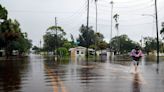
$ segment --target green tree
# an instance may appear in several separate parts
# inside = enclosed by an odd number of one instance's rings
[[[64,57],[69,55],[67,48],[63,47],[59,47],[57,50],[58,54],[60,57]]]
[[[74,46],[71,44],[73,42],[65,41],[63,45],[63,47],[64,47],[68,50],[72,47]]]
[[[101,32],[96,32],[98,33],[95,33],[95,36],[96,40],[95,38],[96,43],[98,43],[102,41],[103,41],[104,37],[103,34],[99,33]]]
[[[80,43],[78,44],[81,46],[88,47],[93,44],[95,43],[95,37],[94,32],[92,28],[93,27],[89,27],[87,30],[87,27],[83,25],[80,27],[80,32],[79,39],[78,39]]]
[[[58,36],[62,36],[66,35],[66,34],[63,29],[62,27],[58,26],[50,26],[47,30],[47,31],[51,30],[51,33],[57,35]]]
[[[44,49],[48,51],[55,51],[56,53],[56,49],[59,47],[62,47],[65,40],[64,36],[66,35],[66,34],[63,29],[59,26],[51,26],[46,30],[49,32],[45,32],[47,33],[43,36],[44,42]]]
[[[34,46],[33,45],[32,50],[34,50],[34,53],[38,53],[40,50],[40,48],[36,46]]]
[[[0,20],[2,20],[4,21],[0,23],[0,48],[1,48],[5,49],[6,55],[7,57],[11,55],[13,50],[17,50],[21,53],[20,54],[24,52],[27,52],[30,48],[32,44],[31,45],[31,40],[28,40],[27,35],[27,33],[22,33],[21,30],[19,22],[17,20],[7,19],[7,10],[0,5]]]
[[[7,21],[7,15],[8,13],[6,9],[5,8],[4,6],[3,8],[0,4],[0,49],[4,47],[5,45],[5,41],[4,37],[2,33],[3,33],[1,28],[2,26],[1,22],[2,24],[6,19]]]
[[[2,19],[3,20],[7,20],[7,17],[8,13],[6,9],[5,8],[4,6],[3,8],[0,4],[0,21]]]
[[[98,43],[98,48],[97,49],[101,50],[101,54],[102,54],[102,50],[103,50],[107,48],[108,44],[105,41],[101,41]],[[102,59],[102,57],[101,58]],[[101,55],[102,56],[102,55]]]
[[[127,35],[122,35],[114,37],[111,39],[110,45],[113,50],[117,53],[121,53],[119,54],[130,52],[136,45],[140,45],[139,44],[133,41],[129,38],[128,37]]]
[[[98,44],[98,49],[102,50],[107,48],[107,44],[108,45],[105,41],[100,41]]]
[[[70,34],[71,42],[71,44],[73,47],[77,45],[77,43],[76,43],[74,38],[72,34]]]
[[[48,51],[53,51],[55,49],[56,43],[55,44],[56,41],[55,36],[54,38],[54,34],[53,36],[50,32],[45,32],[47,33],[43,36],[44,42],[44,49]]]
[[[0,48],[1,50],[4,46],[5,48],[5,40],[1,32],[0,34]]]
[[[156,38],[150,37],[144,37],[144,41],[145,47],[144,48],[145,52],[149,55],[150,52],[152,52],[157,49],[157,42]],[[159,40],[159,44],[160,52],[163,52],[163,44],[161,40]]]
[[[4,47],[5,45],[5,40],[2,33],[2,28],[1,30],[2,24],[1,23],[3,23],[6,19],[7,21],[7,14],[8,14],[6,9],[5,8],[4,6],[3,8],[1,4],[0,3],[0,49]]]
[[[5,47],[6,55],[11,55],[13,48],[12,50],[11,45],[12,41],[16,41],[21,35],[21,30],[19,26],[20,26],[20,25],[17,20],[11,21],[13,20],[9,19],[5,21],[1,24],[0,28],[1,32],[1,39],[2,37],[4,41],[3,45],[4,49]]]
[[[19,55],[22,55],[24,53],[30,52],[29,51],[32,46],[32,41],[28,39],[21,37],[20,37],[17,42],[18,42],[17,49],[19,51]]]
[[[95,46],[95,43],[100,43],[98,42],[103,41],[104,36],[100,33],[99,32],[95,33],[93,29],[91,28],[93,27],[89,27],[87,31],[87,27],[83,25],[80,27],[80,34],[78,39],[77,39],[79,43],[80,46],[87,47],[91,47],[95,48],[94,44]]]
[[[19,54],[19,56],[21,56],[25,53],[29,52],[30,47],[31,49],[32,43],[31,42],[33,41],[26,39],[22,37],[21,37],[16,41],[12,41],[10,48],[12,48],[14,50],[18,50]]]

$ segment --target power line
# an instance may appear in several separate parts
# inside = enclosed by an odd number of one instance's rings
[[[136,7],[145,5],[154,3],[149,1],[144,2],[146,1],[142,2],[136,1],[138,2],[129,3],[125,3],[115,2],[116,6],[121,6],[119,5],[128,6],[136,6]],[[111,2],[109,1],[104,3],[98,3],[101,5],[102,4],[106,4],[107,5]]]
[[[82,18],[81,20],[76,23],[74,24],[76,25],[72,24],[75,22],[71,22],[73,23],[71,24],[64,24],[68,27],[70,27],[66,29],[73,29],[78,26],[78,28],[80,24],[85,24],[84,23],[85,19],[86,21],[86,18]],[[82,23],[82,22],[83,22],[83,23]]]
[[[134,26],[141,25],[152,24],[152,22],[146,22],[142,23],[132,24],[120,24],[120,26]],[[109,23],[107,24],[98,23],[98,25],[111,26]],[[93,23],[91,22],[91,24],[95,24]]]
[[[151,8],[153,8],[152,2],[151,4],[146,4],[146,6],[144,5],[144,6],[141,6],[139,7],[137,6],[137,8],[134,7],[125,7],[123,6],[121,7],[119,6],[119,7],[116,7],[116,4],[115,4],[114,11],[116,12],[116,11],[120,11],[120,12],[131,12],[131,13],[135,13],[135,12],[145,12],[151,9],[152,10]],[[110,5],[109,4],[106,7],[105,5],[100,5],[100,4],[98,4],[99,7],[98,9],[102,14],[103,12],[109,13],[111,11],[109,10],[110,7],[109,7]],[[91,7],[91,12],[94,10],[95,7]],[[122,13],[122,14],[127,14],[127,13]],[[105,7],[104,6],[105,6]],[[128,14],[129,14],[129,13]]]
[[[81,13],[82,15],[85,11],[86,13],[87,4],[86,0],[82,7],[75,12],[75,13],[70,16],[65,17],[64,19],[62,18],[64,21],[65,22],[67,21],[65,20],[72,21],[72,18],[76,17],[80,18],[77,16],[81,16]],[[80,13],[79,14],[79,12],[80,12]]]
[[[44,14],[57,14],[55,13],[62,14],[67,14],[78,13],[76,12],[66,12],[52,11],[40,11],[26,10],[9,10],[9,12],[22,13],[27,13],[38,14],[36,13],[41,14],[39,13]]]
[[[144,0],[145,1],[141,0],[133,0],[125,1],[121,0],[123,1],[114,1],[115,3],[120,4],[129,4],[136,3],[147,2],[151,2],[151,0],[146,0],[148,1]],[[99,1],[109,3],[111,1],[105,0],[101,0]]]

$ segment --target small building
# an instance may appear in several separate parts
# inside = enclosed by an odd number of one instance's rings
[[[0,50],[0,57],[5,56],[5,50]]]
[[[17,50],[13,50],[12,53],[13,56],[15,56],[19,55],[19,51]]]
[[[85,56],[86,48],[81,46],[77,46],[79,47],[71,48],[69,50],[71,57],[80,57],[78,56],[84,57]]]
[[[96,52],[97,56],[106,56],[108,59],[110,56],[114,56],[114,52],[107,50],[109,49],[105,49],[103,50],[97,50]]]
[[[86,53],[86,48],[81,46],[77,46],[79,47],[71,48],[69,50],[71,57],[85,57]],[[94,50],[89,48],[88,51],[89,55],[94,55]]]

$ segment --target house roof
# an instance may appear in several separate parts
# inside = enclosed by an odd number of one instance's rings
[[[69,51],[76,50],[86,50],[86,47],[78,46],[74,48],[70,48]],[[88,48],[88,51],[96,51],[94,49]]]

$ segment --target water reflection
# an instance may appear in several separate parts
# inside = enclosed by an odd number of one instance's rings
[[[27,60],[20,60],[16,61],[10,60],[6,60],[8,61],[0,61],[0,91],[2,92],[6,92],[13,91],[11,92],[15,91],[14,92],[17,90],[20,90],[23,83],[22,82],[23,78],[25,81],[25,77],[28,76],[23,73],[26,72],[27,72],[28,64]]]
[[[132,85],[132,92],[140,92],[141,84],[140,76],[137,72],[137,74],[134,74]]]
[[[42,56],[34,55],[33,54],[29,60],[26,60],[28,59],[17,61],[19,60],[11,61],[0,61],[0,92],[10,92],[8,91],[15,92],[21,91],[26,92],[57,92],[63,90],[68,89],[68,92],[107,92],[111,89],[111,92],[122,92],[122,88],[126,88],[126,92],[130,91],[133,92],[139,92],[141,91],[141,87],[145,87],[141,85],[142,81],[140,80],[144,77],[141,76],[141,74],[136,74],[132,75],[128,73],[129,67],[129,62],[132,62],[130,61],[121,59],[121,57],[114,61],[113,59],[109,59],[107,60],[105,56],[101,59],[97,59],[96,63],[94,58],[87,61],[85,58],[81,58],[79,57],[77,58],[63,59],[59,61],[54,61],[54,58],[52,57],[43,58]],[[141,67],[144,73],[143,75],[147,76],[146,72],[150,73],[152,69],[154,69],[151,64],[156,61],[154,61],[149,59],[143,58],[143,60],[141,60],[142,67]],[[52,90],[54,91],[49,91]],[[62,91],[65,92],[67,91]]]
[[[157,64],[156,73],[159,74],[159,64]]]

